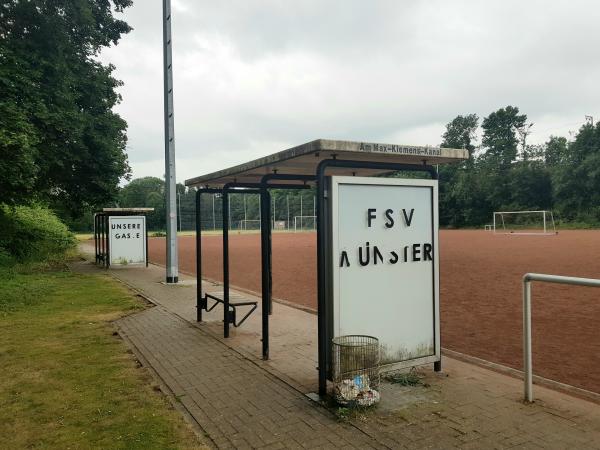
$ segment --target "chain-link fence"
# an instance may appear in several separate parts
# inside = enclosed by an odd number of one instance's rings
[[[271,215],[270,222],[273,230],[282,232],[286,231],[293,232],[312,231],[316,230],[316,196],[313,189],[303,190],[271,190]],[[260,230],[260,194],[242,194],[230,193],[228,213],[230,230],[244,232],[256,232]],[[220,232],[222,228],[223,211],[222,210],[222,194],[203,194],[201,201],[201,230],[206,231]],[[184,193],[178,193],[177,201],[178,215],[178,232],[194,231],[196,224],[195,190],[189,189]],[[163,231],[155,229],[152,231]]]

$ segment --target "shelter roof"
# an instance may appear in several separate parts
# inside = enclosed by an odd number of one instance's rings
[[[118,215],[121,214],[129,214],[146,213],[153,212],[155,208],[143,207],[138,207],[136,208],[103,208],[99,213],[105,213]]]
[[[334,158],[345,160],[413,164],[427,164],[434,165],[461,161],[468,158],[468,151],[464,149],[455,149],[430,146],[415,146],[349,141],[319,139],[257,159],[215,172],[189,179],[185,181],[186,186],[197,186],[220,187],[229,182],[248,183],[258,183],[264,175],[271,173],[303,175],[315,175],[318,165],[322,160]],[[372,176],[390,172],[387,170],[332,168],[331,173],[338,175],[345,175]]]

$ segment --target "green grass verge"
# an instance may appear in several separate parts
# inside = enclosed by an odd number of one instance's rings
[[[114,328],[110,321],[145,307],[122,286],[105,275],[86,275],[72,273],[66,270],[22,273],[0,268],[0,365],[2,372],[0,379],[0,448],[42,448],[46,449],[87,448],[159,449],[202,448],[195,435],[162,394],[152,389],[152,377],[137,365],[135,359],[118,336],[113,335]]]

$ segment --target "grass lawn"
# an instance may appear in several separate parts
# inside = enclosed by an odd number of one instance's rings
[[[113,334],[114,328],[109,321],[146,307],[122,286],[105,275],[74,274],[66,270],[20,273],[0,269],[0,449],[33,448],[66,449],[70,448],[135,449],[203,448],[196,436],[164,396],[152,389],[152,378],[144,369],[140,369],[120,338]]]

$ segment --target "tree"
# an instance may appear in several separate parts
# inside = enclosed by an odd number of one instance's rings
[[[439,172],[440,221],[443,225],[456,226],[463,226],[467,220],[466,215],[471,216],[472,202],[475,189],[476,178],[473,173],[474,153],[476,148],[475,142],[479,119],[476,114],[469,114],[464,116],[459,115],[446,125],[446,130],[442,136],[443,140],[440,146],[450,148],[466,148],[469,153],[469,158],[463,165],[453,164],[441,166]]]
[[[587,124],[580,128],[574,140],[568,144],[568,148],[565,152],[563,147],[559,147],[560,163],[555,166],[553,172],[553,184],[555,201],[562,218],[572,220],[576,219],[583,222],[594,224],[600,223],[600,186],[600,130],[600,123],[595,126]]]
[[[469,159],[471,162],[476,148],[475,143],[476,135],[479,121],[479,117],[475,114],[469,114],[465,116],[459,115],[446,125],[446,130],[442,136],[443,140],[441,147],[454,148],[463,148],[468,150],[469,154]]]
[[[132,29],[124,22],[113,17],[113,11],[120,12],[132,4],[131,0],[8,0],[0,4],[0,136],[0,202],[12,204],[41,200],[62,209],[77,213],[85,208],[106,203],[117,195],[119,179],[128,177],[130,172],[125,151],[126,139],[126,122],[111,110],[121,99],[115,90],[121,83],[112,77],[113,65],[103,66],[96,58],[102,48],[118,42],[121,36]]]
[[[144,177],[133,180],[121,189],[118,198],[118,203],[120,207],[149,207],[154,208],[154,212],[147,215],[147,225],[149,229],[156,230],[164,230],[166,217],[165,200],[165,184],[164,180],[156,177]]]
[[[526,161],[521,161],[513,165],[505,182],[510,188],[510,196],[502,207],[502,209],[514,210],[518,211],[523,210],[547,210],[552,208],[553,201],[552,194],[552,183],[550,173],[542,161],[528,160]]]
[[[506,168],[516,159],[518,152],[518,145],[517,130],[524,129],[526,126],[527,115],[519,113],[518,107],[508,106],[492,113],[484,119],[482,125],[483,131],[482,144],[486,151],[485,155],[486,159],[492,159],[493,163],[501,168]]]
[[[564,163],[568,161],[568,150],[567,139],[563,137],[550,136],[549,140],[545,144],[544,153],[544,157],[546,164],[550,166],[555,166]]]

